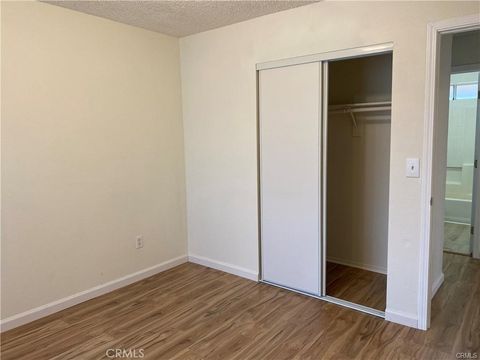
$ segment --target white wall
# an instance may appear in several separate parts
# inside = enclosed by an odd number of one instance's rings
[[[390,146],[390,135],[391,127],[388,114],[372,114],[356,115],[361,136],[352,136],[352,120],[348,114],[329,114],[328,137],[327,204],[327,260],[379,272],[386,273],[387,269],[389,174]]]
[[[178,39],[39,2],[2,2],[2,83],[2,145],[2,225],[1,262],[2,319],[186,254],[186,236],[183,139]],[[136,234],[144,234],[145,247],[140,250],[135,249],[134,241]]]
[[[477,13],[478,5],[471,2],[320,2],[180,39],[187,180],[189,251],[194,254],[258,273],[258,234],[256,132],[256,85],[255,64],[264,61],[394,41],[390,186],[387,311],[393,316],[398,315],[407,323],[415,323],[417,318],[418,272],[419,268],[421,179],[405,178],[405,157],[420,157],[422,150],[424,115],[426,37],[426,24],[431,21]]]

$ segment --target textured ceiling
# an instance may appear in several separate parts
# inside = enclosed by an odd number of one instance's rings
[[[264,15],[304,5],[319,1],[300,1],[294,0],[284,1],[280,0],[272,1],[253,0],[249,1],[236,0],[224,1],[106,1],[85,1],[42,1],[44,2],[112,20],[158,32],[174,36],[180,37],[231,24]]]

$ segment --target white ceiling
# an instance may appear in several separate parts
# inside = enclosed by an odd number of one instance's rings
[[[284,0],[271,1],[255,0],[245,1],[241,0],[217,1],[120,1],[52,1],[45,0],[45,2],[89,14],[173,36],[180,37],[239,22],[256,17],[312,3],[319,0],[302,1],[298,0],[282,1]]]

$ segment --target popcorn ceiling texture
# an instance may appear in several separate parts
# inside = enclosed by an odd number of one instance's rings
[[[318,1],[237,1],[231,0],[229,1],[42,1],[44,2],[135,26],[173,36],[180,37],[212,29],[272,13],[312,3]]]

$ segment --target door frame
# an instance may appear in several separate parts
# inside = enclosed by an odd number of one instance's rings
[[[424,142],[422,154],[423,160],[422,172],[425,174],[422,182],[421,199],[421,230],[419,280],[418,291],[418,329],[427,330],[430,324],[430,316],[431,298],[432,290],[430,285],[431,271],[430,272],[431,260],[432,208],[431,203],[432,199],[433,161],[434,147],[433,149],[434,129],[437,102],[436,99],[436,91],[439,56],[440,40],[441,35],[457,33],[480,29],[480,20],[477,14],[473,15],[439,21],[431,23],[427,25],[427,46],[426,61],[424,131]]]
[[[314,62],[320,62],[337,60],[362,57],[373,55],[378,55],[384,53],[393,52],[393,42],[385,42],[387,43],[382,43],[365,46],[357,47],[314,54],[294,57],[276,60],[267,61],[256,64],[256,71],[258,76],[258,71],[287,66],[296,65]]]
[[[471,239],[471,243],[472,257],[476,259],[480,259],[480,178],[478,162],[480,158],[480,92],[477,92],[477,101],[476,124],[475,154],[475,160],[476,166],[474,169],[474,177],[472,203],[472,224],[474,227],[474,233]],[[478,84],[480,90],[480,65],[478,69],[479,73]]]
[[[259,270],[259,281],[305,295],[383,318],[385,318],[385,312],[370,308],[326,295],[326,195],[326,159],[328,114],[328,102],[324,105],[327,99],[328,73],[328,61],[340,60],[363,57],[388,53],[394,53],[394,42],[383,43],[364,46],[290,58],[262,62],[256,64],[256,97],[257,163],[258,239],[259,256],[258,260]],[[319,125],[321,142],[319,150],[322,152],[320,168],[320,197],[319,201],[320,207],[320,237],[319,241],[320,261],[320,292],[318,296],[264,281],[262,271],[262,240],[261,171],[261,157],[259,97],[259,72],[267,69],[304,64],[318,62],[321,67],[320,90],[319,99],[321,106],[319,110]],[[388,283],[388,264],[387,266],[387,285]]]
[[[473,184],[472,192],[471,215],[470,224],[473,230],[473,235],[470,236],[470,250],[472,258],[480,258],[480,236],[478,233],[480,226],[480,210],[479,206],[480,202],[480,177],[478,171],[478,161],[480,157],[480,101],[477,91],[477,107],[475,125],[474,159]],[[473,66],[477,69],[471,71],[478,72],[477,83],[480,89],[480,64]],[[469,70],[464,72],[470,72]],[[452,73],[458,73],[457,71]]]

